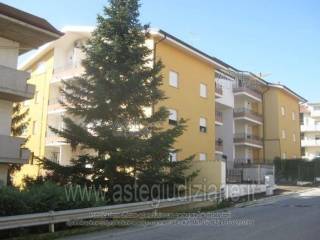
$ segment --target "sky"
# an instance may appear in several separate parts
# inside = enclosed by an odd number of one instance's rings
[[[311,102],[320,101],[320,1],[315,0],[187,0],[141,0],[140,19],[143,24],[148,23],[153,27],[160,28],[203,51],[218,58],[239,69],[265,74],[267,81],[284,84]],[[46,19],[52,24],[59,29],[66,26],[78,25],[95,26],[97,13],[102,13],[103,6],[108,4],[108,0],[2,0],[2,2]]]

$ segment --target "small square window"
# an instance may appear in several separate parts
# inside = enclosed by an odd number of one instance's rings
[[[200,153],[199,156],[199,160],[201,161],[205,161],[207,158],[206,153]]]
[[[199,122],[200,128],[200,132],[206,133],[207,132],[207,128],[206,119],[202,117],[201,117]]]
[[[207,85],[205,84],[200,83],[200,96],[204,98],[207,98]]]
[[[175,71],[170,71],[169,74],[169,85],[177,88],[178,86],[178,80],[179,82],[178,77],[178,73],[174,72]]]
[[[282,130],[282,138],[285,139],[286,138],[286,134],[285,130]]]
[[[285,116],[285,107],[283,105],[281,108],[281,115],[284,116]]]
[[[38,104],[38,96],[39,92],[37,91],[35,91],[34,98],[34,103],[37,104]]]
[[[172,109],[169,109],[169,124],[172,125],[176,125],[177,123],[177,111]]]
[[[175,152],[170,152],[169,155],[169,161],[172,162],[176,162],[177,160],[177,153]]]
[[[36,133],[37,123],[38,122],[34,121],[32,123],[32,134],[35,135]]]

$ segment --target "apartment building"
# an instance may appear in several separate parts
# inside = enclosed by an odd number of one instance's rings
[[[309,104],[304,104],[300,106],[301,124],[301,136],[302,158],[310,160],[320,157],[320,103],[307,103]]]
[[[18,56],[32,49],[37,48],[49,41],[55,40],[62,34],[43,19],[11,7],[7,5],[0,3],[0,91],[0,185],[6,185],[8,170],[10,164],[23,164],[27,163],[30,157],[30,150],[21,147],[25,143],[25,138],[15,137],[11,136],[11,122],[12,118],[13,104],[18,102],[22,102],[33,97],[35,90],[35,86],[26,82],[30,74],[24,71],[17,70]]]
[[[201,170],[194,182],[200,184],[222,186],[226,184],[226,177],[227,169],[234,169],[240,166],[265,163],[266,156],[271,156],[270,150],[265,150],[264,132],[272,128],[266,122],[272,121],[265,115],[273,112],[280,112],[280,106],[284,106],[289,109],[289,105],[297,105],[303,100],[294,93],[280,89],[269,96],[276,96],[275,105],[265,104],[265,97],[267,92],[276,87],[265,81],[252,73],[240,71],[218,59],[198,50],[173,36],[161,30],[151,29],[151,38],[146,40],[146,45],[153,50],[152,59],[161,59],[165,67],[162,72],[163,76],[163,83],[161,87],[168,98],[155,107],[166,106],[170,113],[169,119],[164,127],[168,127],[180,118],[187,119],[187,131],[176,141],[175,148],[183,151],[171,155],[172,160],[178,161],[194,154],[193,169]],[[63,128],[61,117],[67,112],[58,103],[61,98],[59,91],[62,79],[69,80],[83,72],[81,60],[84,56],[79,47],[90,37],[91,28],[79,27],[71,27],[64,30],[65,35],[58,40],[48,45],[26,62],[22,69],[32,72],[30,82],[35,84],[39,90],[37,99],[30,101],[31,117],[33,123],[28,132],[31,136],[28,146],[32,149],[37,156],[46,157],[63,165],[69,164],[72,157],[80,153],[80,149],[72,152],[70,146],[57,136],[52,133],[48,127]],[[279,96],[288,94],[293,102],[284,103],[284,97]],[[31,165],[33,175],[39,174],[36,165]],[[281,119],[273,124],[280,124]],[[283,142],[284,148],[287,142]],[[299,136],[295,139],[299,141]],[[279,151],[277,156],[281,156]]]

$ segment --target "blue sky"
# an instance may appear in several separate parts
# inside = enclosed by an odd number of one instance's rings
[[[319,101],[320,79],[320,1],[314,0],[201,0],[142,0],[141,17],[142,23],[149,23],[154,27],[160,28],[206,52],[219,58],[239,69],[270,74],[266,79],[272,82],[280,82],[286,85],[310,101]],[[101,13],[103,5],[107,4],[107,0],[2,0],[2,2],[45,18],[58,28],[69,25],[95,25],[97,13]]]

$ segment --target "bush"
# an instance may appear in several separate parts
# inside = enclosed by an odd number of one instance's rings
[[[93,195],[89,195],[84,197],[79,194],[75,194],[75,198],[68,198],[68,195],[66,193],[66,188],[63,186],[59,186],[51,182],[47,182],[43,183],[39,183],[28,185],[25,189],[21,190],[13,187],[4,187],[0,188],[0,216],[6,216],[23,214],[34,213],[63,210],[72,209],[91,207],[106,205],[106,201],[100,198],[97,198]],[[71,191],[76,189],[76,187],[69,187],[67,191]]]

